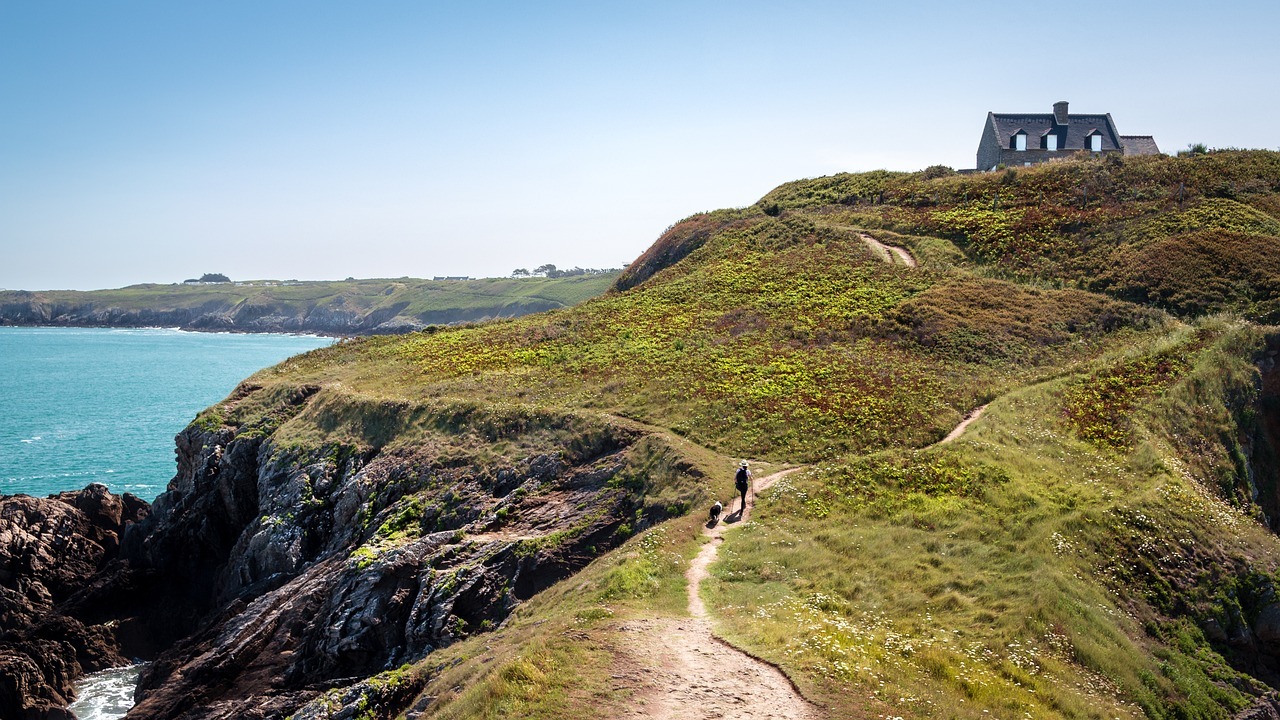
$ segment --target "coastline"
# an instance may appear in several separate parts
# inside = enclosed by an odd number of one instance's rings
[[[340,339],[362,336],[358,333],[342,333],[319,330],[254,329],[232,328],[220,328],[216,329],[185,326],[116,324],[64,323],[18,323],[0,319],[0,328],[94,329],[164,330],[188,333],[238,335],[284,335],[298,337],[329,338]]]

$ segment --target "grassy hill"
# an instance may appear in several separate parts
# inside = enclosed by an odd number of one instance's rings
[[[614,291],[571,308],[511,320],[346,342],[289,360],[252,378],[259,405],[215,407],[200,421],[269,433],[275,443],[300,447],[430,445],[444,428],[468,428],[474,453],[516,458],[522,453],[494,423],[555,442],[556,418],[585,417],[641,429],[665,450],[620,485],[640,497],[634,523],[618,528],[594,564],[523,605],[494,632],[481,632],[362,686],[366,694],[340,701],[376,709],[377,692],[407,685],[439,717],[617,717],[633,699],[615,680],[627,661],[627,622],[684,613],[684,568],[700,544],[698,513],[682,514],[729,494],[736,457],[806,466],[763,497],[751,522],[727,532],[705,599],[725,639],[781,667],[831,717],[1080,717],[1225,718],[1265,701],[1280,676],[1280,606],[1277,602],[1277,485],[1276,322],[1280,303],[1280,153],[1231,150],[1190,157],[1086,158],[990,174],[869,173],[787,183],[750,208],[697,215],[674,226],[618,279]],[[280,424],[272,400],[310,387],[312,409]],[[920,266],[886,263],[861,234],[910,250]],[[959,441],[935,445],[968,411],[991,406]],[[410,495],[380,500],[379,519],[412,506]]]
[[[604,292],[614,280],[613,272],[558,278],[493,278],[469,280],[380,279],[296,282],[262,281],[204,284],[142,284],[114,290],[82,291],[0,291],[0,323],[99,326],[173,325],[199,329],[255,331],[303,331],[333,334],[357,334],[403,332],[434,324],[444,324],[514,316],[573,305]]]

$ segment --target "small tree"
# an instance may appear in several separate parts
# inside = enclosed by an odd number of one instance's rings
[[[517,268],[511,272],[512,277],[529,277],[530,273],[527,269],[521,268]]]
[[[218,273],[206,273],[199,278],[199,282],[214,283],[227,283],[231,282],[230,278],[224,274]]]
[[[1186,150],[1179,153],[1179,155],[1199,155],[1206,154],[1208,150],[1207,146],[1203,143],[1190,143]]]
[[[556,266],[553,264],[545,264],[537,267],[533,270],[533,274],[537,275],[541,275],[549,277],[555,277],[557,270]]]

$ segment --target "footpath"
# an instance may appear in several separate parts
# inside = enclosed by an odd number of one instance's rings
[[[623,716],[664,720],[703,720],[717,718],[743,718],[751,720],[818,720],[823,717],[820,710],[803,698],[782,671],[733,647],[716,637],[700,594],[701,582],[708,576],[708,568],[715,559],[724,528],[749,520],[752,501],[743,509],[737,497],[720,520],[703,528],[708,539],[687,570],[689,618],[632,620],[622,627],[627,649],[643,668],[618,679],[637,683],[634,700]],[[788,469],[755,481],[755,493],[768,489],[775,481],[800,468]]]
[[[824,717],[820,709],[803,698],[788,678],[775,666],[742,652],[714,635],[706,607],[701,598],[701,585],[718,553],[725,529],[749,520],[755,496],[769,489],[776,481],[802,468],[797,467],[777,472],[756,481],[751,501],[744,507],[736,496],[719,521],[706,523],[703,533],[708,539],[685,573],[688,584],[688,618],[659,618],[630,621],[619,628],[625,638],[624,651],[634,661],[614,679],[635,690],[631,703],[622,711],[622,716],[663,720],[706,720],[718,718],[744,718],[750,720],[819,720]],[[986,404],[971,411],[938,445],[954,441],[987,409]]]

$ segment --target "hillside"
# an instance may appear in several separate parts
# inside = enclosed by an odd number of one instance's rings
[[[333,335],[351,335],[404,333],[428,326],[516,316],[573,305],[604,292],[615,278],[612,272],[560,278],[494,278],[470,280],[376,279],[337,281],[263,281],[205,284],[146,284],[111,290],[85,291],[0,291],[0,324],[123,327],[156,326],[201,330],[252,332],[304,332]]]
[[[159,657],[144,675],[134,718],[219,717],[384,718],[769,716],[717,688],[680,686],[690,650],[675,639],[702,621],[733,646],[782,669],[817,717],[1262,718],[1280,714],[1280,600],[1277,596],[1280,510],[1276,308],[1280,306],[1280,152],[1228,151],[1188,157],[1088,158],[995,174],[868,173],[786,183],[749,208],[700,214],[674,225],[599,298],[536,316],[338,343],[258,373],[179,436],[179,476],[122,545],[120,564],[93,586],[98,598],[147,598],[118,621],[123,651],[148,647]],[[731,520],[704,535],[705,506],[732,495],[731,473],[743,456],[770,480],[744,522]],[[686,574],[710,544],[716,556],[691,600]],[[94,623],[83,597],[62,607],[67,615]],[[955,440],[938,442],[984,407]]]

